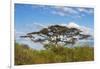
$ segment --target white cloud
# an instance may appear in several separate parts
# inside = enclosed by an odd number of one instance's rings
[[[32,23],[28,23],[23,27],[26,29],[21,30],[27,33],[30,32],[35,32],[41,30],[42,28],[46,28],[47,26],[44,24],[42,24],[38,22],[34,22]]]
[[[15,34],[14,38],[15,36],[15,40],[21,40],[20,36],[26,35],[26,33],[25,32],[17,31],[17,30],[14,32]]]
[[[74,7],[60,6],[54,6],[40,5],[36,5],[34,6],[33,4],[33,8],[39,8],[37,7],[44,9],[45,10],[50,9],[49,12],[54,15],[65,16],[72,16],[76,18],[80,18],[84,16],[86,15],[84,14],[84,13],[89,14],[92,15],[93,15],[94,11],[92,8],[84,8],[78,7]],[[83,12],[84,12],[83,14],[82,12]]]
[[[83,31],[83,34],[90,34],[90,28],[84,27],[86,26],[81,26],[81,30]]]
[[[37,23],[35,22],[31,24],[34,25],[32,26],[37,25],[39,27],[45,28],[46,26],[40,23]]]
[[[20,36],[26,35],[27,33],[32,32],[38,31],[45,27],[47,27],[47,26],[40,23],[34,22],[33,23],[29,24],[31,23],[24,24],[26,25],[22,26],[24,27],[18,30],[15,29],[14,31],[16,40],[21,40]]]
[[[26,34],[24,32],[16,31],[15,30],[15,34]]]
[[[66,12],[70,14],[78,14],[78,13],[75,9],[67,7],[65,7],[64,6],[63,11]]]
[[[61,16],[65,16],[67,15],[63,12],[59,11],[53,11],[50,13]]]
[[[86,34],[91,35],[93,36],[93,30],[90,28],[83,26],[78,25],[77,23],[71,22],[68,24],[67,23],[67,27],[72,28],[77,28],[81,30],[83,34],[84,34],[88,35]]]
[[[52,14],[55,14],[61,16],[68,16],[74,14],[78,14],[78,12],[74,9],[69,7],[61,6],[55,6],[57,7],[53,7],[51,8],[55,10],[51,11]]]
[[[59,25],[63,26],[67,26],[67,24],[66,23],[62,23]]]
[[[62,6],[54,6],[40,5],[39,6],[37,5],[32,7],[34,8],[38,8],[39,7],[45,10],[50,9],[49,12],[54,15],[65,16],[71,16],[80,18],[84,16],[85,14],[84,13],[88,14],[93,14],[94,12],[95,11],[91,8],[83,8],[79,7],[81,8],[76,7],[72,7]],[[85,12],[83,13],[81,12]]]
[[[80,8],[76,9],[81,12],[87,11],[84,9]]]
[[[75,14],[79,13],[74,9],[74,8],[62,6],[57,6],[52,8],[56,9],[54,10],[65,12]]]
[[[82,8],[78,8],[76,9],[80,12],[83,12],[89,14],[93,14],[94,12],[94,10],[92,9],[88,9]]]
[[[52,14],[55,14],[60,16],[72,16],[72,15],[75,15],[75,17],[81,18],[80,17],[82,17],[85,16],[85,14],[90,14],[91,15],[93,14],[94,10],[90,8],[87,9],[87,8],[72,8],[72,7],[65,7],[65,6],[55,6],[55,7],[52,7],[53,11],[51,10],[51,12]],[[83,13],[83,12],[85,12]],[[84,13],[86,13],[84,14]],[[74,17],[74,16],[73,17]]]
[[[73,22],[71,22],[66,26],[69,28],[78,28],[79,30],[80,26],[79,25]]]

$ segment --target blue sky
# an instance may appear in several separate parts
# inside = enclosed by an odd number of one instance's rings
[[[93,33],[94,23],[94,9],[92,8],[76,7],[60,6],[55,6],[41,5],[25,4],[15,4],[15,29],[16,40],[19,41],[19,40],[24,42],[27,44],[27,43],[31,45],[30,42],[25,42],[25,40],[19,38],[20,35],[23,35],[29,32],[37,31],[44,27],[49,26],[47,25],[57,24],[68,25],[69,23],[73,23],[81,27],[83,27],[87,29],[89,29],[90,32]]]

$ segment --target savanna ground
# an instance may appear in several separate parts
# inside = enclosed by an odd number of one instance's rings
[[[92,47],[87,46],[89,45],[82,46],[84,47],[81,47],[77,46],[79,47],[70,48],[62,46],[58,46],[56,47],[51,44],[45,45],[45,48],[47,49],[43,50],[36,50],[31,48],[26,45],[15,43],[15,59],[14,57],[15,61],[15,65],[22,65],[35,64],[39,64],[54,63],[58,63],[73,62],[87,61],[91,61],[94,60],[94,48]]]

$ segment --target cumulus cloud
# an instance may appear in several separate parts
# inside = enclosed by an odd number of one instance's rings
[[[78,28],[79,30],[80,26],[79,25],[73,22],[70,22],[67,26],[67,27],[72,28]]]
[[[74,22],[69,22],[71,23],[67,24],[67,27],[72,28],[77,28],[81,30],[82,32],[83,30],[82,34],[88,35],[86,34],[91,35],[93,36],[93,30],[90,28],[84,26],[78,25],[78,24]]]

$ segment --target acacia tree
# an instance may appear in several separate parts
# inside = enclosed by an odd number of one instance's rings
[[[49,44],[47,43],[53,44],[57,47],[60,43],[64,45],[70,44],[74,45],[76,42],[76,41],[84,39],[88,39],[86,38],[90,37],[90,35],[86,35],[81,33],[84,32],[79,29],[75,28],[69,28],[66,26],[54,25],[52,25],[46,28],[44,28],[37,32],[34,32],[28,33],[24,36],[19,36],[22,38],[28,38],[33,42],[38,42],[44,44]]]

